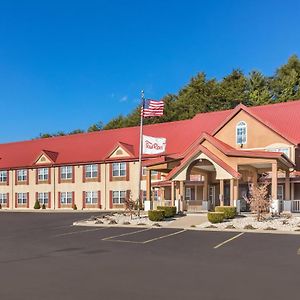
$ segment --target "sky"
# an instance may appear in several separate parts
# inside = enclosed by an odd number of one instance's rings
[[[28,1],[0,0],[0,96],[1,112],[0,143],[36,138],[40,133],[86,129],[92,124],[100,121],[104,123],[121,114],[127,114],[140,103],[140,90],[145,90],[146,98],[159,99],[169,93],[176,93],[197,73],[203,71],[210,77],[221,79],[235,68],[239,68],[246,74],[255,69],[269,76],[293,54],[300,56],[300,29],[299,22],[300,0],[236,0],[186,1],[166,0],[126,0],[71,1],[63,0]]]

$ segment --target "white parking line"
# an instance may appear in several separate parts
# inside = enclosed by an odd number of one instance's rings
[[[101,227],[103,228],[97,228],[84,230],[71,232],[59,234],[54,236],[55,237],[60,237],[70,235],[81,233],[87,232],[98,231],[103,230],[108,228],[110,227],[103,227],[105,228]]]
[[[231,238],[226,240],[219,244],[213,247],[215,249],[216,249],[226,244],[227,243],[228,243],[244,234],[244,232],[240,233],[236,235]]]
[[[147,231],[152,229],[153,228],[149,228],[145,229],[132,232],[122,234],[108,237],[101,239],[105,241],[106,240],[110,240],[115,238],[118,237],[126,236],[141,232]]]
[[[159,237],[144,241],[145,242],[141,242],[144,244],[155,241],[161,239],[165,238],[179,234],[183,233],[184,232],[188,230],[185,229],[183,230],[182,230],[178,232],[173,233],[161,236],[159,236]]]

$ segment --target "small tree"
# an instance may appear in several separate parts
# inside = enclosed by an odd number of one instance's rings
[[[252,186],[250,192],[250,196],[248,200],[250,204],[250,207],[251,211],[256,213],[258,222],[263,220],[263,215],[269,212],[271,205],[271,200],[268,194],[269,194],[268,187],[269,183],[268,182],[265,182]]]
[[[125,203],[124,201],[125,207],[125,213],[128,213],[129,214],[131,219],[132,219],[132,215],[134,214],[135,205],[135,201],[133,201],[131,192],[128,198],[128,195],[125,199]]]
[[[40,204],[38,200],[35,201],[34,209],[40,209]]]

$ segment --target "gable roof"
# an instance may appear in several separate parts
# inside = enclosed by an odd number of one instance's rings
[[[82,164],[92,162],[102,162],[107,160],[108,153],[121,141],[124,147],[133,154],[131,160],[138,159],[139,139],[139,127],[131,127],[65,136],[10,143],[0,144],[0,169],[19,168],[33,167],[33,163],[42,151],[47,151],[49,158],[54,161],[54,165],[71,164]],[[144,126],[144,134],[152,136],[162,136],[167,139],[166,156],[177,157],[182,157],[183,154],[189,152],[191,145],[196,144],[203,133],[206,132],[211,135],[227,121],[231,118],[233,114],[242,109],[249,113],[276,132],[295,144],[300,144],[300,124],[299,120],[300,112],[300,101],[291,101],[291,102],[253,107],[247,107],[240,105],[236,108],[232,110],[228,110],[197,114],[193,119],[180,121],[163,123]],[[51,153],[57,153],[55,158]]]
[[[134,146],[126,143],[121,142],[117,142],[117,143],[113,148],[108,154],[108,155],[105,157],[110,158],[113,153],[119,148],[123,149],[130,157],[134,157]],[[124,158],[124,156],[119,156],[121,157],[116,157],[119,158]]]

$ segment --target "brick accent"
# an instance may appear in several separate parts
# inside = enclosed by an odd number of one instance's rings
[[[82,182],[86,182],[86,171],[85,173],[86,169],[86,167],[84,164],[82,167]]]
[[[49,166],[48,171],[48,184],[51,184],[51,169]]]
[[[27,192],[27,208],[29,208],[29,192]],[[28,178],[28,177],[27,176],[27,178]]]
[[[15,176],[15,185],[18,185],[18,175],[17,174],[18,170],[14,170]]]
[[[57,201],[58,205],[58,208],[62,207],[61,206],[61,192],[58,192],[58,203]]]
[[[129,162],[126,162],[126,181],[129,181],[130,179],[130,166]]]
[[[75,201],[75,193],[73,190],[72,195],[72,209],[74,207]]]
[[[29,169],[27,169],[27,176],[26,185],[29,185]]]
[[[18,193],[15,193],[15,208],[19,207],[18,206]]]
[[[101,192],[99,189],[98,194],[98,208],[101,209]]]
[[[7,171],[7,178],[6,185],[9,185],[9,171]]]
[[[75,166],[72,166],[72,183],[75,183]]]
[[[48,208],[51,208],[51,192],[48,192]]]
[[[7,208],[9,208],[9,193],[7,193]]]
[[[113,191],[110,190],[109,193],[109,208],[112,209],[113,207]]]
[[[36,169],[36,179],[35,177],[36,181],[35,179],[37,185],[39,183],[38,174],[38,169]]]
[[[102,165],[98,164],[98,182],[101,182],[101,166]]]
[[[35,195],[35,200],[38,200],[38,192],[36,192]]]
[[[84,190],[82,193],[82,207],[85,208],[86,208],[86,202],[85,201],[86,193]]]
[[[109,181],[112,181],[113,174],[112,163],[110,163],[109,166]]]
[[[58,167],[58,183],[61,183],[61,167]]]

